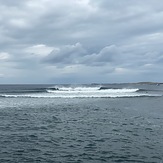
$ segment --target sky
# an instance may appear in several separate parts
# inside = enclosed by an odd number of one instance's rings
[[[156,82],[163,82],[163,1],[161,0],[111,0],[21,0],[0,0],[0,84],[45,84],[57,83],[61,84],[70,83],[74,84],[89,83],[119,83],[149,81]]]

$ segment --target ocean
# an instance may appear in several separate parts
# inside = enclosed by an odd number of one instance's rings
[[[0,163],[77,163],[110,163],[114,162],[131,163],[163,163],[163,84],[145,83],[130,84],[119,84],[61,85],[0,85]]]

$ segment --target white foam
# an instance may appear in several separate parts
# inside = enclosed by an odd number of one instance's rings
[[[55,87],[60,91],[96,91],[100,89],[100,87]],[[52,91],[51,89],[50,91]],[[48,89],[48,91],[49,91],[49,90]]]
[[[135,92],[139,90],[140,89],[126,89],[128,88],[120,89],[104,89],[100,90],[100,87],[74,87],[76,88],[70,87],[61,87],[56,89],[59,89],[57,90],[47,89],[47,92],[50,93],[56,93],[57,91],[61,92],[60,91],[66,92],[65,91],[73,92],[71,91],[75,92],[73,91],[78,92],[84,92],[82,91],[87,92],[100,92],[98,91],[103,92],[114,93],[118,92],[116,93],[127,92]]]
[[[137,92],[138,89],[109,89],[99,90],[99,87],[93,87],[89,88],[85,87],[80,87],[72,88],[71,90],[70,86],[68,89],[58,90],[47,90],[47,93],[36,93],[24,94],[20,94],[12,95],[14,94],[8,95],[10,94],[3,95],[3,97],[23,98],[23,97],[34,98],[106,98],[127,97],[133,97],[150,96],[159,96],[157,95],[141,93]]]
[[[92,90],[94,89],[90,90],[92,89],[88,90],[87,89],[83,90],[85,89],[79,90],[81,89],[77,89],[73,90],[68,90],[70,91],[65,90],[61,91],[62,90],[47,90],[48,93],[57,94],[68,95],[66,94],[70,95],[74,94],[79,95],[81,94],[86,95],[106,95],[110,96],[111,95],[116,95],[114,94],[119,95],[124,94],[137,93],[135,92],[139,89],[114,89],[98,90]]]
[[[56,91],[51,90],[47,91],[51,94],[48,96],[52,97],[67,98],[87,98],[91,97],[95,98],[99,98],[116,97],[130,97],[139,96],[142,94],[138,94],[136,91],[139,89],[109,89],[99,90],[99,88],[83,88],[83,87],[81,88],[77,87],[79,88],[72,89],[68,89],[68,91],[64,89],[65,90],[54,90]]]
[[[111,98],[126,97],[136,97],[151,96],[160,96],[158,95],[142,94],[136,94],[138,95],[134,94],[130,95],[126,94],[126,95],[124,94],[122,95],[3,95],[3,97],[14,98]]]

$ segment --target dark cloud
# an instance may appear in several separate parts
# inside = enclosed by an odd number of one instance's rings
[[[114,45],[107,46],[100,50],[99,53],[90,53],[79,43],[74,44],[76,45],[67,45],[60,48],[57,48],[52,51],[49,55],[42,59],[42,61],[56,66],[73,65],[79,64],[83,65],[92,66],[99,66],[113,62],[114,64],[116,63],[118,59],[117,57],[119,56],[120,52],[118,48]]]
[[[85,49],[84,49],[80,43],[76,43],[75,45],[67,45],[61,48],[56,49],[51,52],[45,59],[45,61],[56,64],[78,64],[80,62],[80,58],[84,57],[87,53]]]

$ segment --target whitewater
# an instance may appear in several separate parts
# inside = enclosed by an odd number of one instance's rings
[[[155,96],[160,96],[162,95],[157,93],[159,92],[155,92],[155,93],[147,90],[143,90],[139,88],[127,88],[123,87],[121,88],[102,86],[84,86],[86,85],[80,86],[59,86],[55,85],[57,86],[53,86],[42,88],[33,88],[31,89],[29,85],[29,90],[25,90],[21,89],[13,92],[12,90],[7,92],[5,92],[5,91],[0,94],[0,97],[13,98],[109,98],[128,97],[136,97]]]

